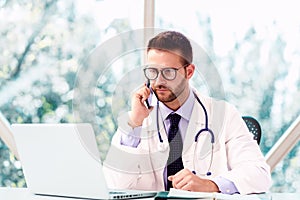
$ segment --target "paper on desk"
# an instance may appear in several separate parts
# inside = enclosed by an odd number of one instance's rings
[[[193,192],[182,190],[171,188],[169,193],[168,196],[168,197],[173,198],[180,198],[207,199],[226,200],[260,200],[259,196],[254,194],[252,195],[244,195],[236,194],[232,195],[217,193],[199,192]]]
[[[216,194],[216,193],[199,192],[193,192],[182,190],[171,188],[170,189],[168,196],[168,197],[179,198],[214,198]]]

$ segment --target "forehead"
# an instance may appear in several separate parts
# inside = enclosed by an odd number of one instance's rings
[[[175,53],[177,52],[172,53],[168,51],[154,49],[150,49],[147,54],[147,64],[154,64],[166,66],[179,66],[181,65],[181,61],[180,56]]]

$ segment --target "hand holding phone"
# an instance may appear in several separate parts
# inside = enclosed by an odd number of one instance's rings
[[[144,86],[139,89],[133,96],[131,104],[131,110],[129,113],[130,120],[128,122],[129,125],[134,128],[142,125],[144,119],[150,115],[148,114],[152,111],[153,107],[152,105],[151,107],[152,94],[153,92],[150,85],[150,81],[148,81],[148,82],[144,84]],[[145,87],[145,86],[148,88],[147,90]],[[149,93],[150,91],[150,95]]]

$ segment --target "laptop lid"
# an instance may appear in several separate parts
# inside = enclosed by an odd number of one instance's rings
[[[142,192],[139,194],[130,194],[130,196],[124,192],[115,192],[115,196],[109,194],[104,175],[94,132],[91,124],[12,124],[12,129],[23,170],[24,175],[28,189],[34,194],[60,196],[82,198],[103,199],[132,197],[155,196],[154,192]]]

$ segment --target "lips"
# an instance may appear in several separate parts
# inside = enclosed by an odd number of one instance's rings
[[[160,86],[155,88],[156,93],[162,93],[170,91],[169,90],[169,89],[165,87]]]
[[[168,89],[156,89],[156,92],[164,92],[168,91]]]

